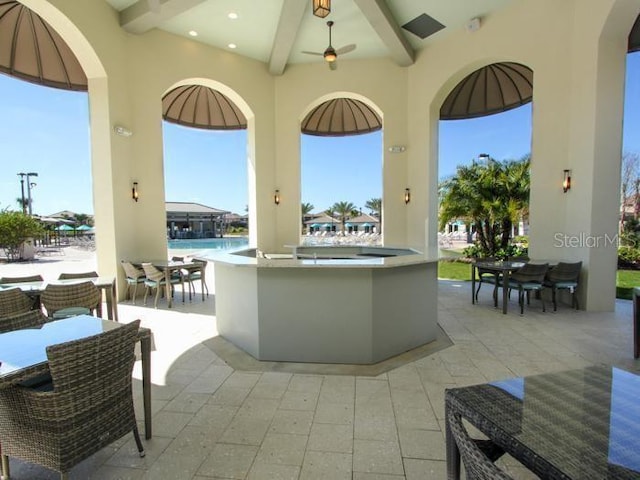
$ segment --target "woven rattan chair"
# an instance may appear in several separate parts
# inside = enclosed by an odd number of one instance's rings
[[[133,292],[132,303],[135,304],[136,297],[137,293],[138,285],[145,283],[146,277],[143,269],[138,268],[131,263],[126,261],[121,261],[121,264],[125,273],[127,283],[127,287],[126,298],[128,301],[131,298],[130,293],[131,287],[133,287]]]
[[[512,477],[508,475],[493,463],[496,460],[503,454],[503,451],[489,440],[477,440],[470,437],[461,420],[461,417],[455,414],[451,411],[447,411],[446,420],[448,428],[460,452],[460,456],[464,465],[466,472],[466,479],[471,480],[512,480]]]
[[[89,271],[91,272],[73,273],[61,273],[58,278],[59,280],[72,279],[93,278],[97,278],[99,275],[94,271]]]
[[[22,329],[38,327],[42,325],[48,321],[47,317],[39,310],[31,310],[27,312],[1,318],[0,319],[0,333]]]
[[[523,315],[524,311],[524,300],[526,293],[527,304],[529,304],[531,291],[535,291],[541,293],[544,288],[544,280],[549,268],[548,263],[538,264],[528,263],[510,275],[509,282],[509,289],[517,289],[519,294],[518,299],[520,307],[520,314]],[[546,309],[543,296],[541,294],[539,296],[542,303],[542,311],[545,313]]]
[[[145,287],[144,304],[146,305],[148,294],[151,289],[156,289],[156,293],[154,303],[154,307],[157,308],[157,304],[160,293],[166,285],[165,273],[149,263],[143,263],[142,266],[146,276],[145,282]],[[171,289],[173,295],[173,285],[181,284],[182,288],[182,300],[185,301],[184,288],[184,279],[183,275],[170,277]]]
[[[100,290],[90,281],[67,284],[49,284],[42,293],[40,298],[42,305],[46,310],[49,317],[55,319],[84,314],[97,314],[97,316],[102,316],[101,305],[102,296]]]
[[[43,281],[43,277],[40,275],[31,275],[33,276],[13,277],[0,277],[0,284],[24,283],[35,282]]]
[[[28,312],[34,308],[34,300],[31,298],[19,288],[9,288],[7,289],[0,289],[0,318],[3,318]]]
[[[552,299],[555,312],[557,309],[557,290],[564,289],[569,290],[572,295],[572,307],[579,309],[578,300],[576,294],[579,282],[579,278],[582,267],[582,261],[572,263],[560,262],[549,270],[545,279],[545,286],[552,288]]]
[[[74,466],[132,431],[141,457],[145,455],[137,428],[132,395],[132,371],[135,359],[134,348],[138,333],[139,319],[121,327],[90,337],[47,347],[47,354],[52,381],[53,391],[43,391],[22,386],[16,386],[0,390],[0,438],[2,442],[2,463],[8,467],[7,457],[14,457],[60,472],[63,480]],[[4,474],[7,479],[10,472],[5,470]]]

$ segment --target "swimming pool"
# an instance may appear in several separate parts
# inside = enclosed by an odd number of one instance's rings
[[[190,239],[168,240],[168,248],[178,250],[213,250],[218,253],[222,251],[231,250],[229,251],[245,248],[248,244],[248,237],[227,237],[223,238],[195,239]]]

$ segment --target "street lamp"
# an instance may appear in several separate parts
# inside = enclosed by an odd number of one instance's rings
[[[30,177],[37,177],[39,173],[32,172],[30,172],[26,174],[27,180],[27,188],[28,198],[27,196],[28,204],[28,214],[32,216],[32,206],[31,189],[36,186],[36,183],[31,183],[30,181]]]
[[[29,215],[32,215],[32,210],[31,189],[36,186],[36,183],[30,182],[30,177],[37,177],[39,173],[31,172],[27,173],[21,172],[16,175],[20,176],[21,190],[21,202],[23,214],[27,214],[27,209]],[[24,188],[25,178],[26,176],[27,188],[27,198],[25,202],[25,195]]]

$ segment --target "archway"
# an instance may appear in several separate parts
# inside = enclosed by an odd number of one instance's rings
[[[255,210],[248,199],[256,196],[249,193],[255,190],[253,165],[249,139],[252,133],[249,126],[253,115],[247,105],[237,94],[222,83],[206,79],[192,79],[182,81],[170,88],[162,97],[162,108],[164,123],[165,171],[165,186],[167,206],[167,236],[170,242],[179,239],[220,238],[229,233],[242,233],[246,236],[248,226],[250,238],[256,238],[255,229],[250,228],[252,216],[255,225]],[[216,248],[215,241],[203,242],[204,248]],[[175,149],[182,143],[182,155]],[[166,143],[173,138],[173,145]],[[174,242],[174,247],[179,246],[180,242]],[[250,153],[245,159],[245,151]]]
[[[383,228],[382,171],[382,158],[378,164],[377,157],[382,157],[382,117],[380,110],[367,99],[362,96],[346,93],[325,96],[309,106],[301,122],[301,233],[301,244],[341,244],[346,245],[381,244]]]

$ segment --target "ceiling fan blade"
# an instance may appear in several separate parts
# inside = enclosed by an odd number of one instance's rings
[[[301,51],[301,53],[311,55],[320,56],[324,56],[324,53],[317,52],[305,51]]]
[[[336,53],[339,55],[345,54],[350,52],[356,49],[356,44],[349,44],[337,49],[336,48]]]
[[[337,60],[332,61],[334,62],[329,62],[329,66],[330,70],[337,70],[338,65],[337,64]]]

